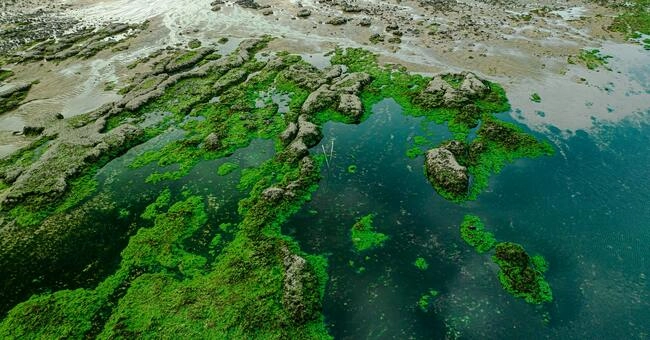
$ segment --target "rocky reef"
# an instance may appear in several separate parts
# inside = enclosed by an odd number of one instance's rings
[[[509,242],[497,242],[493,234],[485,229],[485,225],[477,215],[465,215],[460,227],[460,233],[463,240],[475,249],[477,253],[483,253],[495,249],[492,259],[500,268],[498,275],[499,280],[503,288],[509,293],[516,297],[522,298],[530,304],[539,304],[549,302],[553,300],[551,287],[545,279],[543,274],[548,268],[546,261],[541,255],[530,257],[521,245]]]
[[[527,303],[538,304],[552,301],[552,294],[550,286],[546,281],[543,274],[547,269],[545,262],[541,257],[534,262],[521,245],[515,243],[503,242],[496,245],[493,261],[500,266],[499,279],[505,290],[517,297],[525,299]]]
[[[0,254],[1,263],[9,263],[27,250],[17,251],[19,243],[43,250],[43,255],[15,262],[35,269],[19,273],[15,266],[8,266],[12,279],[2,283],[28,282],[7,299],[8,316],[0,325],[1,336],[37,335],[47,337],[127,337],[147,333],[183,335],[189,337],[208,334],[215,337],[328,338],[321,313],[327,263],[323,257],[304,254],[293,241],[280,233],[280,226],[309,199],[320,178],[320,160],[309,153],[322,139],[321,125],[329,121],[361,123],[373,104],[384,98],[394,98],[408,114],[425,117],[435,122],[449,122],[457,135],[467,134],[473,123],[456,119],[463,111],[483,114],[477,140],[470,145],[456,140],[439,147],[432,157],[431,178],[443,170],[464,168],[464,179],[455,183],[453,195],[465,198],[471,190],[467,180],[494,144],[514,158],[521,143],[538,141],[520,136],[520,131],[499,122],[490,122],[486,115],[500,111],[505,99],[499,87],[466,74],[443,81],[459,81],[458,88],[450,86],[464,97],[454,99],[429,85],[436,80],[413,74],[396,65],[378,65],[375,55],[359,49],[335,50],[330,67],[319,70],[292,54],[270,51],[263,60],[256,57],[271,39],[266,37],[244,41],[230,55],[220,56],[210,47],[166,50],[139,65],[147,71],[135,75],[121,91],[123,98],[86,114],[35,129],[40,136],[32,145],[0,163],[1,194],[0,231],[8,246]],[[213,235],[208,251],[188,246],[197,235],[210,229],[203,196],[166,190],[128,225],[112,230],[89,231],[87,217],[96,211],[103,195],[94,176],[100,168],[134,146],[161,135],[171,127],[179,127],[187,132],[183,137],[136,155],[128,167],[135,170],[149,165],[153,169],[142,185],[169,183],[185,177],[199,162],[227,157],[258,138],[274,140],[276,155],[256,167],[242,170],[238,186],[248,196],[237,203],[239,220],[231,233]],[[51,283],[56,275],[39,268],[64,262],[74,254],[56,249],[75,249],[72,244],[114,232],[118,233],[127,244],[119,257],[119,264],[100,272],[107,274],[81,283],[73,274],[102,257],[80,259],[71,270],[70,281],[61,287]],[[389,237],[374,230],[371,214],[357,220],[350,232],[352,243],[359,253],[382,245]],[[278,104],[260,96],[263,91],[289,95],[288,111],[280,116]],[[121,217],[130,215],[107,203],[105,214]],[[422,105],[423,91],[428,88],[430,99],[442,95],[439,102]],[[53,288],[74,289],[36,295],[24,302],[32,293]],[[148,117],[162,112],[166,118],[152,123]],[[154,301],[157,309],[141,312]],[[46,310],[36,316],[28,311],[36,309]],[[44,276],[39,281],[34,278],[37,272]],[[449,158],[441,163],[441,152]],[[55,249],[39,245],[56,244]],[[517,144],[506,150],[507,142]],[[81,304],[86,312],[77,313]]]

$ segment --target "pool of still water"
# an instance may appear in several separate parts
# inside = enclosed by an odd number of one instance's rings
[[[554,156],[515,162],[491,179],[490,186],[476,201],[459,204],[450,203],[438,196],[423,175],[423,157],[412,160],[404,156],[413,136],[431,133],[433,143],[450,138],[443,127],[423,129],[422,119],[402,115],[400,107],[393,101],[386,100],[374,106],[374,114],[361,125],[325,124],[323,144],[315,147],[312,152],[330,152],[334,140],[333,156],[322,172],[323,178],[312,200],[284,228],[284,232],[296,238],[305,252],[326,254],[329,259],[329,280],[324,305],[324,312],[331,334],[338,339],[393,338],[438,338],[442,337],[519,339],[524,338],[647,338],[650,334],[650,289],[647,282],[650,233],[650,151],[650,124],[625,122],[605,128],[591,135],[580,131],[571,137],[549,136],[562,141]],[[532,254],[543,254],[551,266],[546,276],[553,289],[554,302],[541,306],[533,306],[511,296],[502,289],[497,279],[498,269],[487,254],[477,254],[460,239],[458,225],[466,213],[479,215],[499,241],[513,241],[521,244]],[[375,214],[375,228],[390,237],[383,247],[361,253],[354,251],[350,237],[350,229],[357,219],[369,213]],[[426,313],[417,306],[418,298],[432,289],[440,292]],[[413,264],[417,257],[425,258],[430,267],[423,272]],[[356,173],[347,172],[350,165],[357,165]],[[608,135],[604,144],[601,135]]]

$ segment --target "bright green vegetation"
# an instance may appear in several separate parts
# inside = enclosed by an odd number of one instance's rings
[[[424,258],[420,257],[419,257],[415,260],[414,264],[417,268],[423,271],[427,269],[428,269],[429,266],[427,262]]]
[[[132,112],[126,111],[110,118],[107,130],[117,127],[125,119],[140,119],[146,112],[161,111],[171,112],[170,118],[145,132],[145,138],[156,136],[175,123],[187,131],[183,140],[170,142],[161,150],[141,154],[132,166],[137,167],[152,163],[178,169],[160,173],[148,181],[171,180],[183,176],[200,161],[225,157],[255,138],[273,138],[276,142],[277,155],[256,168],[244,170],[239,187],[250,195],[239,202],[239,214],[243,219],[234,226],[228,221],[216,221],[217,228],[205,218],[204,198],[185,193],[181,200],[166,189],[141,215],[144,221],[123,252],[119,270],[94,288],[40,294],[14,308],[0,325],[0,337],[71,338],[118,338],[138,336],[232,338],[306,338],[329,339],[320,312],[327,275],[325,258],[302,253],[295,242],[280,234],[280,226],[309,199],[319,180],[320,160],[308,157],[297,160],[288,154],[276,136],[286,127],[286,120],[296,119],[296,111],[281,117],[274,105],[257,108],[255,104],[259,91],[273,85],[284,89],[293,88],[302,93],[309,92],[279,74],[287,66],[301,61],[294,56],[287,56],[283,65],[271,67],[253,60],[227,72],[218,71],[201,77],[183,79],[167,89],[163,95]],[[291,189],[291,194],[269,200],[263,191],[272,186]],[[215,95],[213,85],[218,80],[224,80],[225,87],[219,89],[220,103],[206,103]],[[239,75],[233,83],[225,80],[237,70],[244,71],[243,80],[254,72],[251,82],[243,82]],[[216,132],[218,142],[207,147],[206,136]],[[71,193],[84,196],[86,191],[80,183]],[[197,235],[211,235],[212,239],[205,240],[195,245]],[[188,115],[192,117],[204,116],[204,120],[189,120],[179,125]],[[25,152],[18,161],[31,162],[32,158]],[[289,274],[294,285],[286,284]],[[292,102],[292,107],[299,107],[302,103]]]
[[[645,34],[650,34],[650,13],[647,8],[650,8],[650,0],[634,0],[630,2],[630,6],[625,6],[623,11],[614,21],[610,28],[612,30],[627,34],[629,36],[639,32]]]
[[[318,317],[312,322],[298,326],[282,307],[282,284],[283,270],[281,246],[289,242],[278,237],[266,236],[253,242],[246,234],[251,230],[242,227],[233,241],[222,249],[217,256],[206,256],[190,252],[186,247],[186,241],[206,224],[207,218],[202,197],[190,196],[161,211],[158,200],[166,202],[167,198],[157,200],[155,221],[152,227],[140,229],[131,239],[123,252],[119,270],[93,289],[68,290],[34,296],[28,301],[14,308],[0,325],[0,334],[4,338],[29,336],[34,338],[87,337],[112,338],[132,337],[141,334],[178,337],[245,337],[284,338],[327,337]],[[320,300],[319,286],[325,279],[323,258],[309,257],[309,264],[320,275],[305,283],[316,285],[313,301]],[[261,255],[260,251],[271,250],[276,246],[279,252]],[[250,218],[240,226],[253,227]]]
[[[414,159],[418,157],[423,154],[423,151],[419,148],[421,147],[415,147],[408,149],[406,152],[406,156],[411,159]]]
[[[545,155],[552,155],[554,151],[550,144],[546,142],[540,142],[515,124],[499,121],[493,118],[485,119],[478,132],[478,137],[469,146],[468,157],[465,164],[473,178],[473,182],[467,199],[475,199],[488,185],[489,177],[493,174],[499,173],[506,165],[520,158],[534,158]]]
[[[488,89],[487,93],[472,99],[467,98],[452,106],[444,105],[441,97],[423,92],[431,78],[408,73],[403,66],[395,65],[379,66],[376,55],[362,49],[337,49],[331,63],[346,65],[351,72],[366,72],[372,76],[372,82],[363,89],[361,97],[366,113],[371,112],[372,105],[386,98],[393,98],[402,108],[404,114],[419,117],[425,117],[425,121],[434,124],[446,124],[456,140],[462,142],[466,147],[463,153],[455,156],[460,164],[468,168],[469,174],[474,178],[468,194],[455,194],[433,184],[437,192],[446,199],[458,202],[475,199],[488,185],[489,176],[499,173],[505,165],[523,157],[533,158],[554,153],[552,147],[547,143],[542,143],[516,125],[495,119],[494,114],[509,110],[510,106],[504,91],[498,84],[482,81]],[[458,89],[465,76],[458,74],[450,74],[442,77],[452,88]],[[414,147],[407,151],[407,157],[414,158],[423,153],[420,148]],[[470,131],[480,125],[477,138],[468,142]],[[416,140],[416,146],[426,144],[424,140]]]
[[[357,171],[357,166],[355,165],[349,165],[347,169],[347,172],[351,174],[355,174]]]
[[[483,253],[493,248],[496,242],[493,234],[485,230],[484,225],[478,216],[472,215],[465,215],[460,227],[461,236],[466,243],[475,248],[478,253]]]
[[[539,94],[537,93],[533,93],[532,95],[531,93],[530,100],[536,103],[540,103],[541,102],[541,98]]]
[[[611,70],[606,67],[607,63],[608,63],[607,59],[612,58],[612,56],[606,55],[602,55],[598,49],[594,49],[590,50],[582,50],[578,56],[572,56],[568,57],[568,64],[581,64],[585,66],[590,70],[596,70],[601,67],[603,67],[608,70]]]
[[[422,295],[418,301],[417,305],[423,312],[427,312],[433,299],[438,296],[439,292],[435,290],[431,289],[430,291]]]
[[[505,290],[514,296],[522,298],[527,302],[533,304],[538,304],[552,301],[552,294],[551,289],[543,274],[548,268],[548,264],[541,255],[529,256],[521,245],[515,243],[503,242],[497,244],[494,235],[484,230],[484,225],[478,216],[466,214],[460,228],[461,237],[480,254],[495,248],[495,253],[492,257],[493,261],[500,267],[498,278]]]
[[[542,257],[538,255],[531,258],[520,244],[507,242],[503,242],[496,245],[496,251],[493,260],[500,268],[499,274],[499,279],[504,289],[516,297],[524,298],[526,302],[533,304],[539,304],[552,301],[552,292],[550,287],[543,274],[548,268],[546,262]]]
[[[355,248],[358,251],[363,251],[382,246],[384,242],[388,239],[388,236],[382,233],[376,232],[373,223],[374,214],[369,214],[360,218],[353,226],[351,230],[351,238]]]
[[[310,67],[297,56],[278,52],[279,60],[267,63],[248,57],[228,67],[218,67],[179,80],[164,90],[163,94],[136,109],[119,112],[108,119],[105,133],[127,121],[137,124],[150,112],[169,112],[161,123],[144,128],[144,136],[133,143],[139,143],[159,135],[172,126],[185,130],[182,139],[169,142],[160,148],[142,153],[130,164],[131,168],[152,167],[147,183],[170,182],[186,176],[199,162],[224,158],[258,138],[274,140],[276,154],[257,167],[242,170],[238,188],[249,194],[238,203],[237,221],[212,220],[205,209],[206,199],[189,191],[179,193],[166,188],[143,210],[115,210],[116,214],[136,217],[128,244],[121,254],[119,267],[96,285],[80,289],[41,293],[16,306],[0,324],[0,338],[128,338],[132,337],[306,339],[328,339],[321,307],[327,277],[325,257],[304,254],[292,239],[282,234],[280,228],[311,196],[318,184],[322,159],[310,156],[296,157],[278,137],[290,122],[296,121],[305,100],[314,89],[308,82],[321,74],[314,70],[300,81],[293,71]],[[447,124],[455,137],[467,146],[467,153],[458,157],[475,178],[474,195],[486,187],[488,177],[516,158],[537,156],[549,152],[550,147],[537,141],[514,125],[495,120],[491,115],[509,109],[503,88],[488,82],[489,93],[465,106],[449,108],[430,98],[423,98],[422,91],[431,79],[409,73],[401,66],[379,66],[374,55],[359,49],[336,50],[332,62],[347,65],[350,71],[363,71],[371,74],[372,80],[360,93],[367,117],[373,104],[385,98],[394,98],[404,109],[405,114],[421,117],[433,124]],[[98,187],[95,174],[99,168],[134,144],[101,156],[93,166],[83,168],[72,180],[66,193],[52,201],[20,203],[5,215],[16,219],[23,227],[36,226],[74,207],[83,207]],[[382,246],[389,236],[374,230],[373,214],[360,218],[351,228],[351,239],[358,252]],[[33,163],[47,146],[44,141],[0,163],[0,168]],[[289,112],[280,116],[277,106],[270,101],[257,106],[261,91],[270,90],[290,94]],[[358,119],[341,114],[332,106],[313,113],[310,119],[319,126],[329,121],[359,123]],[[200,49],[173,54],[167,62],[181,64],[197,59]],[[125,92],[158,86],[153,78],[147,78],[136,88],[128,86]],[[443,79],[453,87],[459,89],[462,79],[451,74]],[[477,127],[481,121],[475,141],[467,142],[470,130]],[[236,169],[225,164],[216,171],[224,175]],[[415,138],[416,146],[428,145],[426,137]],[[427,266],[425,259],[418,259],[414,264],[424,270]],[[425,299],[426,308],[437,292],[430,291]],[[209,55],[196,63],[204,65],[215,58]],[[266,44],[264,40],[253,49],[253,54]],[[224,57],[226,62],[236,59],[236,54]],[[347,172],[356,173],[356,166],[350,165]]]
[[[531,262],[534,267],[535,268],[539,271],[543,273],[545,273],[548,269],[548,264],[542,255],[535,255],[531,257]]]
[[[221,176],[225,176],[231,173],[239,168],[239,165],[231,162],[226,162],[221,165],[217,170],[217,174]]]

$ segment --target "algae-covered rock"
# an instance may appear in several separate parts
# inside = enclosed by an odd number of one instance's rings
[[[275,187],[269,187],[262,192],[262,197],[267,200],[269,201],[276,202],[282,199],[285,193],[285,190],[281,188]]]
[[[337,97],[337,93],[331,90],[328,85],[321,85],[317,90],[309,94],[309,95],[302,105],[302,112],[306,114],[311,114],[315,113],[332,105],[336,101]]]
[[[437,191],[444,196],[446,194],[450,194],[456,197],[461,197],[467,194],[469,187],[469,178],[467,168],[458,163],[453,153],[447,149],[442,147],[431,149],[426,153],[425,170],[427,177]]]
[[[346,94],[341,94],[338,109],[341,113],[345,114],[355,119],[355,121],[358,121],[363,113],[363,106],[361,101],[358,96],[351,94],[344,93]]]
[[[218,135],[217,133],[211,132],[205,139],[203,145],[206,150],[213,151],[218,150],[221,146],[221,140]]]
[[[142,129],[129,124],[125,124],[104,134],[99,133],[100,127],[93,125],[79,129],[77,136],[53,142],[40,158],[23,171],[19,175],[0,203],[4,209],[31,198],[38,198],[38,201],[48,201],[61,196],[67,189],[69,180],[77,175],[84,169],[90,166],[104,155],[116,154],[122,151],[134,141],[141,137],[143,133]]]
[[[283,261],[285,270],[283,296],[283,305],[296,323],[303,324],[317,317],[317,313],[321,308],[321,304],[318,289],[319,282],[310,263],[302,257],[292,253],[285,247],[283,249]]]
[[[532,261],[530,257],[521,245],[509,242],[503,242],[496,245],[496,251],[493,257],[494,262],[500,266],[499,280],[506,291],[517,297],[524,298],[528,303],[537,304],[552,301],[552,292],[548,283],[545,279],[543,273],[547,268],[546,262],[542,258],[538,256],[536,261]]]
[[[474,100],[482,97],[489,93],[490,88],[479,79],[472,73],[468,72],[464,72],[459,74],[439,74],[433,77],[421,93],[417,96],[415,100],[418,104],[428,108],[441,107],[460,108],[470,103]]]
[[[313,123],[308,120],[308,116],[303,114],[298,117],[298,130],[296,138],[302,140],[307,147],[312,147],[319,143],[322,138],[322,134],[319,127]]]

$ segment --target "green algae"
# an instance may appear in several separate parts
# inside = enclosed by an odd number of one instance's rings
[[[533,93],[532,95],[531,93],[530,99],[532,102],[539,103],[541,102],[541,96],[537,93]]]
[[[362,217],[352,226],[350,234],[354,246],[357,251],[364,251],[379,247],[381,247],[386,240],[388,240],[388,236],[382,233],[376,232],[373,223],[374,214],[369,214]]]
[[[606,66],[608,63],[608,59],[612,58],[612,56],[606,55],[602,55],[598,49],[593,49],[591,50],[582,50],[579,55],[575,56],[569,56],[567,60],[569,64],[582,64],[590,70],[596,70],[602,67],[607,70],[612,71]]]
[[[407,149],[406,154],[407,157],[411,159],[414,159],[424,154],[424,152],[419,148],[421,147],[414,147]]]
[[[435,298],[439,295],[439,292],[433,289],[431,289],[426,293],[421,296],[417,303],[417,304],[419,308],[422,312],[428,312],[430,307],[430,305]]]
[[[420,270],[425,271],[427,268],[428,270],[429,265],[425,259],[421,257],[419,257],[415,260],[414,265],[414,266]]]
[[[478,216],[466,214],[460,228],[461,237],[479,253],[483,253],[495,248],[495,252],[491,259],[500,267],[498,279],[505,290],[513,296],[524,299],[529,304],[539,304],[552,301],[552,291],[543,274],[548,270],[548,264],[542,255],[529,256],[521,245],[509,242],[503,242],[497,243],[493,234],[484,230],[484,225]]]
[[[225,176],[233,172],[238,169],[239,169],[239,165],[235,163],[230,162],[226,162],[221,165],[217,170],[217,174],[220,176]]]
[[[523,298],[527,302],[533,304],[539,304],[552,301],[552,292],[548,283],[545,279],[543,273],[548,267],[545,260],[539,255],[532,258],[528,255],[522,246],[515,243],[503,242],[496,245],[493,260],[500,268],[498,276],[501,283],[504,289],[515,297]]]
[[[517,126],[497,119],[494,114],[510,110],[510,105],[503,88],[496,83],[484,82],[490,91],[462,109],[442,106],[421,96],[422,91],[431,79],[420,75],[408,73],[403,66],[395,65],[379,66],[376,55],[360,48],[336,49],[331,63],[346,65],[351,72],[365,72],[371,75],[373,81],[363,89],[360,96],[367,116],[373,105],[386,98],[392,98],[400,105],[404,114],[416,117],[424,117],[427,122],[435,124],[446,124],[455,140],[465,143],[472,129],[481,122],[477,137],[469,147],[468,156],[459,163],[467,167],[473,179],[469,193],[465,195],[457,195],[446,191],[442,188],[436,187],[437,192],[446,199],[457,202],[468,200],[475,200],[482,191],[487,188],[490,176],[499,173],[505,165],[519,158],[532,158],[552,154],[553,150],[547,142],[540,142]],[[426,141],[418,138],[415,146],[407,150],[407,158],[417,158],[423,151],[416,146],[426,145]],[[460,79],[458,75],[447,75],[443,78],[453,87],[458,87]]]
[[[650,34],[650,14],[648,11],[648,6],[650,6],[650,0],[634,0],[629,3],[629,5],[624,7],[621,14],[618,15],[610,27],[611,30],[623,33],[630,37],[637,33]]]
[[[474,248],[479,253],[483,253],[493,248],[496,242],[494,235],[490,232],[486,231],[483,223],[479,217],[474,215],[465,215],[460,227],[461,236],[465,242]]]
[[[357,166],[355,165],[349,165],[347,169],[347,172],[351,174],[355,174],[357,171]]]
[[[39,295],[16,307],[0,325],[0,335],[7,337],[15,336],[120,338],[156,335],[163,337],[265,338],[328,338],[321,312],[321,304],[327,279],[327,259],[321,256],[303,254],[293,240],[281,234],[280,226],[310,198],[319,180],[319,166],[306,173],[286,155],[277,137],[289,120],[295,119],[310,90],[295,83],[282,72],[251,60],[242,66],[246,77],[237,76],[250,81],[230,83],[215,94],[211,86],[225,76],[217,73],[198,78],[185,79],[165,90],[165,94],[133,112],[125,111],[109,119],[107,131],[130,119],[139,119],[144,113],[156,111],[171,112],[171,117],[159,126],[147,129],[146,139],[160,134],[167,126],[178,125],[188,133],[183,140],[170,142],[159,150],[146,152],[135,159],[131,166],[136,169],[153,163],[162,169],[146,179],[151,183],[174,180],[184,176],[201,161],[222,158],[247,145],[256,137],[276,140],[276,156],[257,167],[243,170],[238,188],[249,191],[249,196],[239,202],[239,213],[243,220],[229,227],[232,238],[217,233],[209,244],[209,254],[192,253],[184,243],[202,228],[209,228],[202,197],[190,196],[174,204],[172,192],[167,189],[141,215],[146,222],[130,240],[123,252],[119,270],[95,288]],[[456,109],[442,108],[422,108],[414,98],[428,82],[429,78],[409,74],[400,66],[380,67],[366,51],[355,52],[359,60],[338,52],[332,62],[347,63],[350,69],[372,73],[373,81],[361,94],[367,117],[373,104],[384,98],[393,98],[411,115],[424,117],[437,124],[448,123],[455,137],[464,139],[474,123],[472,116]],[[351,238],[358,252],[382,246],[389,236],[375,231],[372,214],[363,217],[352,227]],[[307,264],[300,277],[303,288],[298,302],[283,295],[288,253],[304,258]],[[255,107],[259,91],[272,86],[282,92],[291,93],[290,110],[282,119],[275,106]],[[499,112],[508,107],[503,90],[497,84],[491,84],[491,97],[477,101],[476,106],[483,112]],[[314,122],[319,125],[329,121],[353,123],[350,118],[330,108],[316,113]],[[269,187],[284,187],[297,183],[299,187],[278,201],[267,200],[262,192]],[[211,132],[219,134],[220,146],[215,150],[205,148],[204,142]],[[510,152],[509,144],[490,140],[488,135],[481,140]],[[287,54],[280,69],[300,60]],[[81,186],[73,191],[81,195],[80,203],[87,191]],[[480,165],[485,153],[478,153],[472,158]],[[426,299],[427,304],[438,293],[432,290]],[[217,93],[219,97],[219,103],[207,103]],[[43,315],[32,315],[33,310],[44,310]],[[425,145],[427,140],[416,140],[416,145]],[[456,86],[457,79],[444,79]],[[185,116],[203,118],[186,121]],[[87,313],[78,313],[81,308],[87,309]],[[314,157],[317,166],[323,162]]]
[[[539,141],[516,125],[491,118],[484,120],[477,133],[478,137],[470,145],[466,165],[473,180],[467,199],[472,200],[476,199],[481,192],[488,187],[490,175],[497,174],[507,165],[520,158],[534,158],[546,155],[551,155],[555,152],[549,143]]]

